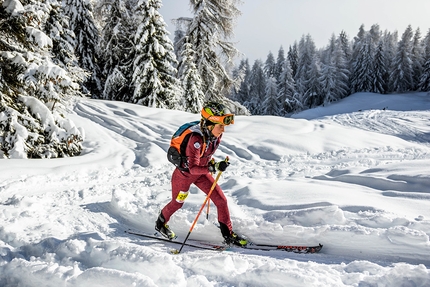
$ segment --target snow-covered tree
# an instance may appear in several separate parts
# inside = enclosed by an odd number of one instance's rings
[[[278,52],[277,61],[276,59],[274,75],[277,82],[279,81],[283,70],[285,59],[285,53],[283,47],[281,46]]]
[[[420,28],[417,28],[414,35],[412,42],[411,55],[413,74],[413,90],[418,90],[419,88],[420,78],[422,73],[424,62],[424,60],[423,55],[424,57],[423,46],[421,40],[421,35]]]
[[[99,47],[99,64],[101,71],[104,86],[101,98],[112,100],[129,101],[133,92],[131,85],[133,66],[133,60],[135,56],[135,50],[132,32],[136,30],[136,24],[133,23],[130,11],[126,2],[122,0],[114,1],[103,0],[99,2],[102,11],[104,25],[102,30]]]
[[[398,39],[398,35],[397,31],[393,33],[391,33],[387,31],[385,31],[383,35],[383,41],[382,39],[384,57],[385,61],[384,66],[385,66],[387,71],[386,76],[384,79],[386,90],[387,93],[392,91],[389,84],[390,81],[389,76],[391,74],[391,70],[395,67],[393,67],[393,62],[394,56],[396,53]]]
[[[299,48],[298,52],[299,56],[298,67],[297,73],[295,78],[297,91],[304,106],[311,108],[322,103],[321,92],[321,87],[319,81],[320,72],[319,71],[319,60],[316,51],[315,43],[310,35],[302,37],[299,43]]]
[[[173,108],[177,107],[178,99],[182,92],[180,84],[175,76],[177,72],[174,66],[176,62],[172,42],[169,38],[165,23],[158,11],[162,5],[160,0],[140,0],[137,4],[134,16],[135,22],[139,24],[135,33],[134,40],[134,45],[136,52],[135,58],[133,64],[132,84],[134,91],[131,102],[151,107],[168,108]]]
[[[423,68],[423,72],[420,79],[419,87],[420,91],[430,92],[430,58],[427,58]]]
[[[60,3],[53,1],[51,4],[51,10],[44,28],[46,35],[50,37],[52,41],[52,47],[51,51],[53,55],[53,62],[67,71],[73,82],[82,83],[90,75],[79,67],[79,63],[74,51],[75,36],[72,30],[69,29],[69,22]]]
[[[412,54],[412,42],[413,34],[412,27],[409,25],[404,32],[398,45],[395,57],[393,61],[393,69],[390,76],[391,82],[391,90],[397,92],[403,92],[412,91],[414,87],[413,77]]]
[[[243,104],[249,97],[250,89],[250,79],[251,71],[248,59],[244,59],[246,60],[241,60],[241,61],[238,68],[238,73],[241,80],[239,87],[236,93],[235,94],[233,99]]]
[[[70,29],[75,33],[76,39],[74,48],[79,59],[80,67],[86,70],[92,75],[85,81],[84,86],[88,92],[94,97],[99,97],[102,91],[102,84],[100,78],[100,69],[98,63],[97,49],[99,42],[99,32],[96,26],[92,12],[93,8],[90,1],[82,0],[64,0],[64,9],[69,20]]]
[[[65,26],[58,21],[57,13],[61,13],[58,2],[32,1],[23,6],[20,1],[5,0],[0,7],[1,22],[0,41],[0,150],[3,157],[16,158],[62,157],[80,154],[82,137],[80,132],[71,121],[63,118],[64,105],[72,95],[80,95],[79,88],[81,83],[78,82],[82,70],[63,67],[67,64],[73,65],[73,57],[67,57],[67,45],[63,40],[67,37],[61,34],[65,31]],[[66,49],[63,54],[57,50],[61,46]]]
[[[260,60],[255,60],[255,61],[252,67],[249,81],[251,82],[250,87],[249,98],[243,103],[249,110],[253,114],[262,114],[262,108],[261,104],[264,98],[266,86],[266,77],[263,68],[263,62]]]
[[[430,29],[429,29],[425,38],[424,39],[423,43],[424,49],[424,64],[422,74],[420,78],[419,86],[419,90],[421,91],[425,91],[429,92],[430,90]]]
[[[383,94],[386,93],[387,89],[387,85],[388,75],[387,69],[385,66],[386,61],[385,61],[382,41],[381,40],[378,46],[377,46],[374,58],[373,65],[374,72],[373,75],[373,80],[371,92]]]
[[[340,38],[336,39],[333,35],[327,48],[324,52],[325,56],[325,62],[321,66],[321,74],[320,81],[322,90],[323,100],[324,104],[332,102],[339,100],[343,98],[347,95],[348,89],[348,82],[349,76],[348,63],[345,57],[344,47],[343,46]]]
[[[321,75],[320,80],[322,88],[322,92],[324,96],[324,103],[329,103],[338,100],[338,96],[336,94],[337,89],[336,82],[336,68],[332,62],[322,64],[321,71]]]
[[[308,76],[310,80],[306,85],[308,88],[303,95],[303,102],[304,106],[311,108],[321,105],[324,101],[324,96],[322,92],[321,84],[320,79],[321,74],[320,67],[320,63],[318,58],[316,54],[312,58],[310,69],[308,73]]]
[[[290,64],[291,69],[293,78],[297,77],[296,76],[297,71],[298,67],[298,49],[297,44],[295,41],[294,45],[289,47],[289,50],[287,54],[287,58]]]
[[[180,29],[176,29],[174,33],[174,40],[173,42],[174,46],[174,50],[178,63],[182,62],[181,61],[181,57],[180,52],[181,54],[181,48],[183,44],[184,46],[184,41],[186,36],[184,31]]]
[[[359,28],[359,30],[357,34],[358,35],[354,37],[352,41],[352,53],[351,58],[352,62],[355,58],[356,59],[362,44],[364,43],[367,33],[365,29],[364,24],[362,24]]]
[[[349,65],[351,58],[351,52],[352,54],[350,43],[348,36],[345,31],[341,31],[338,38],[339,44],[343,52],[345,61],[348,63],[347,67],[349,70]]]
[[[356,58],[353,59],[352,67],[351,88],[351,93],[362,92],[368,92],[372,91],[373,81],[373,71],[374,73],[373,62],[374,56],[371,52],[371,43],[367,37],[360,45],[360,49],[356,54]]]
[[[269,52],[265,62],[264,67],[263,69],[267,78],[274,77],[275,77],[276,63],[273,55],[272,52]]]
[[[284,62],[284,66],[282,70],[278,84],[278,98],[283,108],[282,107],[281,115],[291,113],[302,109],[303,107],[301,103],[297,98],[297,94],[296,90],[295,83],[293,76],[293,72],[290,64],[288,58]]]
[[[263,108],[263,109],[262,113],[268,115],[279,115],[282,109],[281,103],[280,102],[278,98],[277,82],[275,78],[273,76],[268,78],[266,82],[266,87],[265,91],[264,100],[262,104]]]
[[[236,82],[230,77],[229,70],[233,65],[233,61],[238,52],[233,43],[229,41],[233,34],[233,29],[235,21],[240,12],[236,6],[241,1],[237,0],[227,0],[223,1],[213,0],[191,0],[190,5],[194,18],[184,18],[178,19],[178,22],[187,22],[179,25],[187,27],[184,37],[187,36],[192,47],[195,52],[195,64],[202,80],[203,91],[207,100],[224,102],[226,94],[230,93],[232,85]]]
[[[368,33],[367,37],[371,45],[371,49],[372,53],[373,54],[376,47],[380,41],[381,37],[382,34],[381,34],[379,25],[377,24],[373,24],[375,25],[372,25]]]
[[[202,82],[194,61],[193,62],[195,56],[191,44],[187,42],[187,38],[185,38],[185,43],[180,56],[182,60],[183,59],[179,74],[182,76],[180,80],[183,86],[184,92],[183,98],[185,110],[194,113],[199,113],[201,110],[205,101],[204,95],[202,91]]]

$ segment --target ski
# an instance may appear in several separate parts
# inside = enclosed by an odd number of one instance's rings
[[[306,254],[309,253],[318,253],[322,249],[323,245],[321,244],[313,246],[299,245],[287,245],[265,244],[261,244],[250,242],[245,246],[227,245],[221,244],[217,244],[205,241],[193,239],[189,239],[185,244],[183,242],[176,240],[170,240],[166,238],[154,235],[147,234],[130,230],[125,230],[126,233],[150,239],[161,241],[178,245],[182,245],[198,249],[208,250],[215,251],[223,251],[227,250],[232,251],[242,249],[247,250],[268,251],[272,251],[276,250],[281,251]],[[170,252],[175,253],[176,249]]]
[[[302,253],[317,253],[322,249],[323,245],[319,243],[318,245],[314,246],[310,246],[290,245],[286,245],[266,244],[262,244],[254,243],[248,240],[248,242],[247,246],[241,247],[237,246],[240,248],[248,249],[253,250],[263,250],[267,251],[274,250],[282,250],[287,252]],[[219,224],[214,223],[214,225],[220,228]]]
[[[174,239],[170,240],[166,238],[157,236],[155,235],[151,235],[139,232],[137,232],[130,230],[126,230],[125,233],[137,236],[156,240],[174,244],[187,246],[190,247],[198,249],[208,250],[215,251],[221,251],[226,250],[227,246],[222,245],[210,244],[198,245],[202,243],[196,241],[195,240],[196,244],[186,242],[185,244],[182,242]],[[174,250],[170,252],[174,253]]]
[[[317,253],[322,249],[323,245],[319,244],[315,246],[311,246],[289,245],[282,245],[264,244],[260,244],[252,243],[252,242],[247,245],[248,246],[242,247],[246,249],[257,250],[279,250],[288,252],[301,253]]]
[[[323,245],[321,244],[314,246],[289,245],[283,245],[265,244],[261,244],[250,242],[246,246],[226,245],[229,251],[234,251],[235,248],[242,249],[250,250],[267,251],[272,251],[276,250],[281,251],[297,253],[318,253],[322,249]],[[189,239],[202,245],[215,246],[214,244],[208,242]]]

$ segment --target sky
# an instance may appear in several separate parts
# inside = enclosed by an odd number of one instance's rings
[[[237,20],[234,39],[231,39],[244,57],[249,59],[251,64],[257,59],[266,60],[269,50],[276,57],[281,45],[287,52],[289,46],[293,45],[295,41],[299,42],[302,36],[310,34],[315,42],[317,48],[325,47],[333,33],[337,36],[343,29],[351,39],[356,36],[362,23],[368,31],[373,24],[379,24],[381,30],[391,32],[398,31],[400,36],[410,24],[413,29],[420,28],[422,36],[426,35],[430,27],[429,17],[430,1],[423,0],[327,0],[247,0],[238,6],[242,14]],[[163,16],[171,34],[176,29],[170,20],[183,16],[191,16],[189,9],[189,0],[164,0],[160,12]]]
[[[425,93],[383,95],[367,93],[358,93],[332,104],[298,113],[292,118],[268,116],[237,116],[234,125],[227,126],[220,146],[214,156],[217,161],[229,156],[231,164],[218,180],[227,198],[234,231],[248,237],[251,242],[287,245],[324,245],[319,254],[298,254],[281,251],[253,251],[236,248],[221,252],[184,247],[179,255],[170,254],[178,245],[139,237],[125,233],[129,229],[153,235],[156,216],[171,197],[170,178],[175,167],[167,161],[166,154],[171,136],[181,124],[198,119],[198,115],[185,112],[151,108],[128,103],[84,98],[74,99],[67,116],[70,126],[83,132],[82,154],[76,157],[53,159],[23,159],[19,153],[12,159],[0,159],[0,287],[145,287],[164,286],[195,287],[234,286],[315,287],[374,286],[385,287],[430,286],[430,174],[430,96]],[[205,198],[204,194],[193,185],[183,207],[174,214],[168,223],[178,236],[178,241],[183,242]],[[217,223],[216,207],[212,204],[206,220],[206,208],[191,233],[188,243],[201,239],[222,245],[222,238]],[[46,110],[38,114],[42,122],[47,124],[54,115]],[[36,100],[28,104],[32,111],[42,111],[40,102]]]

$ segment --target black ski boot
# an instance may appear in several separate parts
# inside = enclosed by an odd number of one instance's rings
[[[231,245],[231,244],[242,247],[246,246],[248,243],[247,239],[244,238],[238,235],[234,232],[229,230],[229,228],[223,223],[219,222],[221,231],[222,234],[226,244]]]
[[[171,240],[177,237],[176,236],[175,233],[171,230],[167,224],[165,224],[165,219],[162,213],[160,213],[155,225],[155,230],[159,232],[162,235],[170,240]]]
[[[248,243],[247,239],[244,238],[238,235],[234,232],[232,231],[229,236],[224,236],[224,237],[226,244],[230,245],[232,244],[237,246],[242,247],[246,246]]]

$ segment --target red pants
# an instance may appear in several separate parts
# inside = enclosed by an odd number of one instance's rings
[[[184,203],[178,196],[181,191],[187,193],[192,183],[194,184],[205,193],[208,194],[212,186],[214,179],[209,173],[201,175],[192,175],[186,172],[182,172],[177,168],[173,173],[171,181],[172,185],[172,200],[161,210],[167,224],[173,213],[182,207]],[[226,197],[218,184],[217,184],[212,193],[210,198],[217,208],[218,217],[218,221],[226,225],[231,232],[232,226]]]

